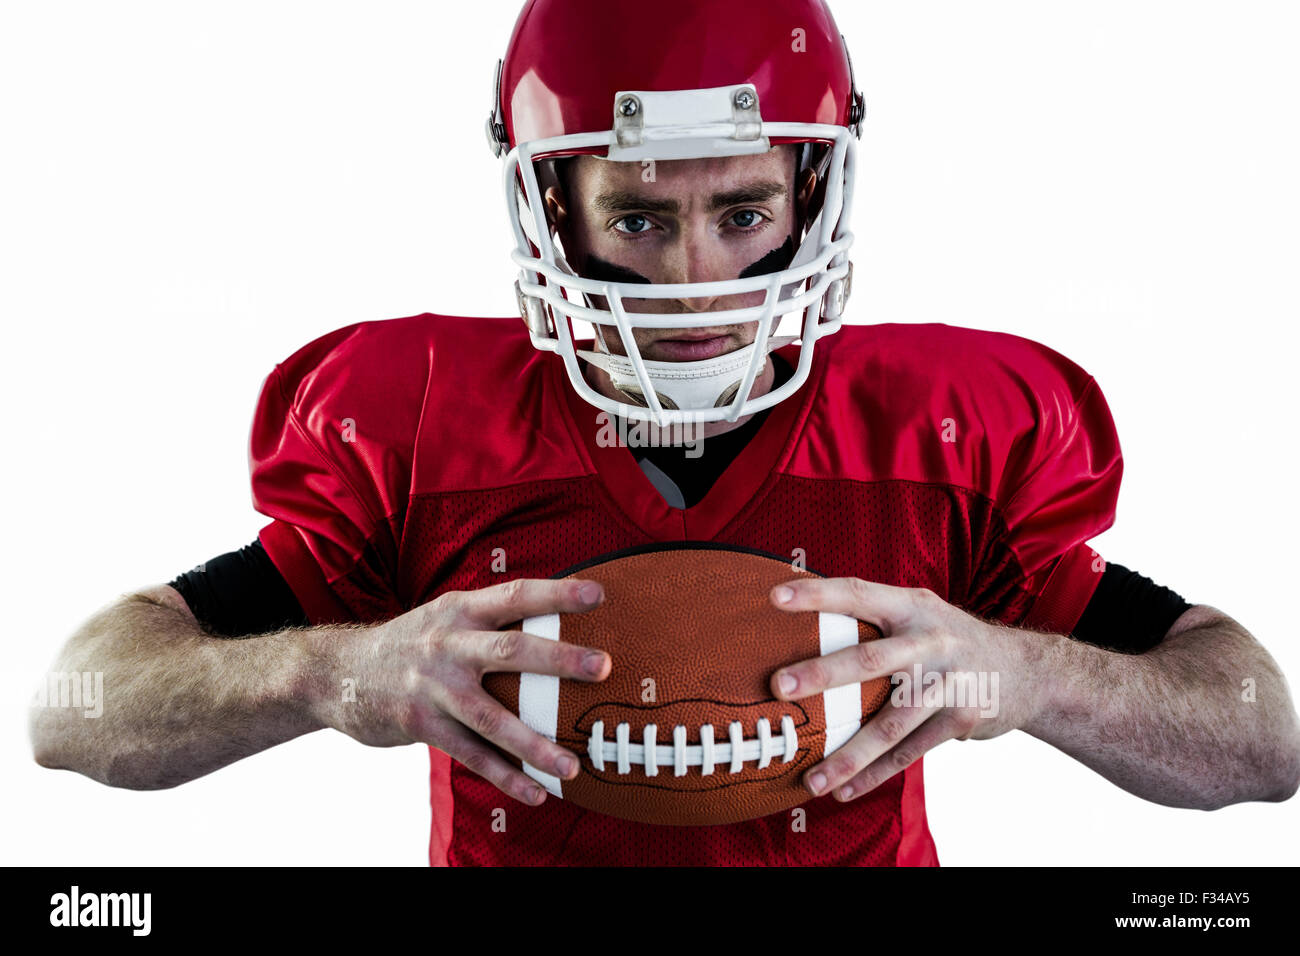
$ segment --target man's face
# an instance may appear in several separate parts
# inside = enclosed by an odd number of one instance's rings
[[[800,223],[815,181],[809,172],[796,188],[793,146],[780,146],[758,155],[656,162],[651,172],[639,162],[614,162],[584,155],[569,161],[564,188],[551,187],[546,194],[547,213],[556,226],[569,263],[583,277],[661,284],[715,281],[774,272],[786,266],[798,243]],[[690,361],[707,359],[750,345],[757,333],[758,322],[683,329],[633,329],[634,338],[645,360]],[[761,305],[763,291],[744,294],[686,299],[623,299],[627,311],[672,314],[697,313]],[[605,337],[611,353],[625,354],[617,333]]]

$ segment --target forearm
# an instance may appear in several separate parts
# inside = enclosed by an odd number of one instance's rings
[[[1168,806],[1209,809],[1249,800],[1282,800],[1294,793],[1300,768],[1296,714],[1284,680],[1270,657],[1246,631],[1230,619],[1219,616],[1170,637],[1143,655],[1119,654],[1060,636],[1032,635],[1048,643],[1037,668],[1047,689],[1044,705],[1022,729],[1060,749],[1133,794]]]
[[[96,615],[69,641],[53,670],[62,675],[102,674],[102,714],[88,717],[86,708],[70,708],[53,698],[31,708],[30,730],[36,758],[43,766],[74,770],[108,785],[136,789],[167,788],[199,777],[235,761],[321,727],[312,700],[328,682],[322,657],[314,651],[326,628],[296,629],[245,639],[226,639],[205,634],[191,616],[150,598],[133,595]]]

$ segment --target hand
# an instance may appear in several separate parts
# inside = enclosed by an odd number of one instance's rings
[[[604,680],[612,663],[605,652],[498,628],[539,614],[584,612],[598,606],[605,596],[600,585],[592,581],[520,579],[475,591],[444,593],[434,600],[377,626],[334,631],[332,645],[318,649],[330,658],[325,691],[314,696],[321,701],[323,722],[370,746],[391,746],[420,742],[437,747],[514,798],[536,806],[546,798],[543,789],[495,750],[493,744],[527,763],[567,780],[580,772],[576,755],[534,732],[487,693],[481,684],[485,673],[500,671],[527,672],[585,681]],[[339,702],[338,686],[348,676],[356,681],[356,702]]]
[[[987,739],[1024,725],[1043,707],[1047,692],[1033,665],[1039,657],[1031,652],[1030,635],[974,618],[925,589],[910,589],[846,578],[838,579],[798,579],[775,587],[770,595],[775,606],[786,611],[821,611],[845,614],[878,626],[883,637],[783,668],[772,676],[771,690],[778,699],[797,700],[835,687],[895,675],[902,675],[884,706],[846,744],[804,774],[804,784],[815,796],[829,792],[842,801],[860,797],[907,767],[928,751],[950,739]],[[931,672],[968,679],[966,701],[935,699],[944,696],[928,689],[923,676]],[[982,680],[985,701],[978,700]]]

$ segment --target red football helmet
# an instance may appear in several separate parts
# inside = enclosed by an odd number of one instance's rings
[[[521,270],[515,291],[534,346],[561,354],[573,387],[592,405],[632,419],[669,423],[735,420],[785,399],[807,380],[815,340],[838,329],[851,281],[849,216],[855,149],[863,109],[846,48],[827,6],[820,0],[637,0],[527,0],[498,71],[487,134],[496,155],[505,154],[504,187],[517,245],[511,257]],[[711,282],[648,285],[579,277],[557,250],[543,203],[544,184],[553,181],[552,159],[584,153],[626,163],[763,153],[778,144],[798,144],[801,166],[815,168],[818,182],[801,241],[788,267],[768,274]],[[632,328],[693,328],[758,321],[755,345],[702,362],[653,362],[642,358],[632,335]],[[624,310],[623,299],[712,297],[763,292],[763,304],[748,309],[669,315]],[[801,339],[796,375],[780,387],[751,400],[748,394],[771,349]],[[579,354],[604,368],[629,402],[616,402],[591,388],[580,373]],[[593,323],[598,352],[575,351],[571,319]],[[798,336],[773,336],[783,316],[802,314]],[[622,338],[626,356],[610,355],[603,340],[610,328]],[[609,306],[594,308],[593,296]]]

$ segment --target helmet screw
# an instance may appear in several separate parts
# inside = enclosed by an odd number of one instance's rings
[[[742,110],[748,110],[752,109],[755,103],[755,98],[752,92],[748,90],[743,89],[736,92],[733,101],[735,106]]]
[[[622,99],[618,105],[618,110],[621,115],[628,117],[635,116],[639,111],[640,106],[639,101],[636,97],[629,96]]]

